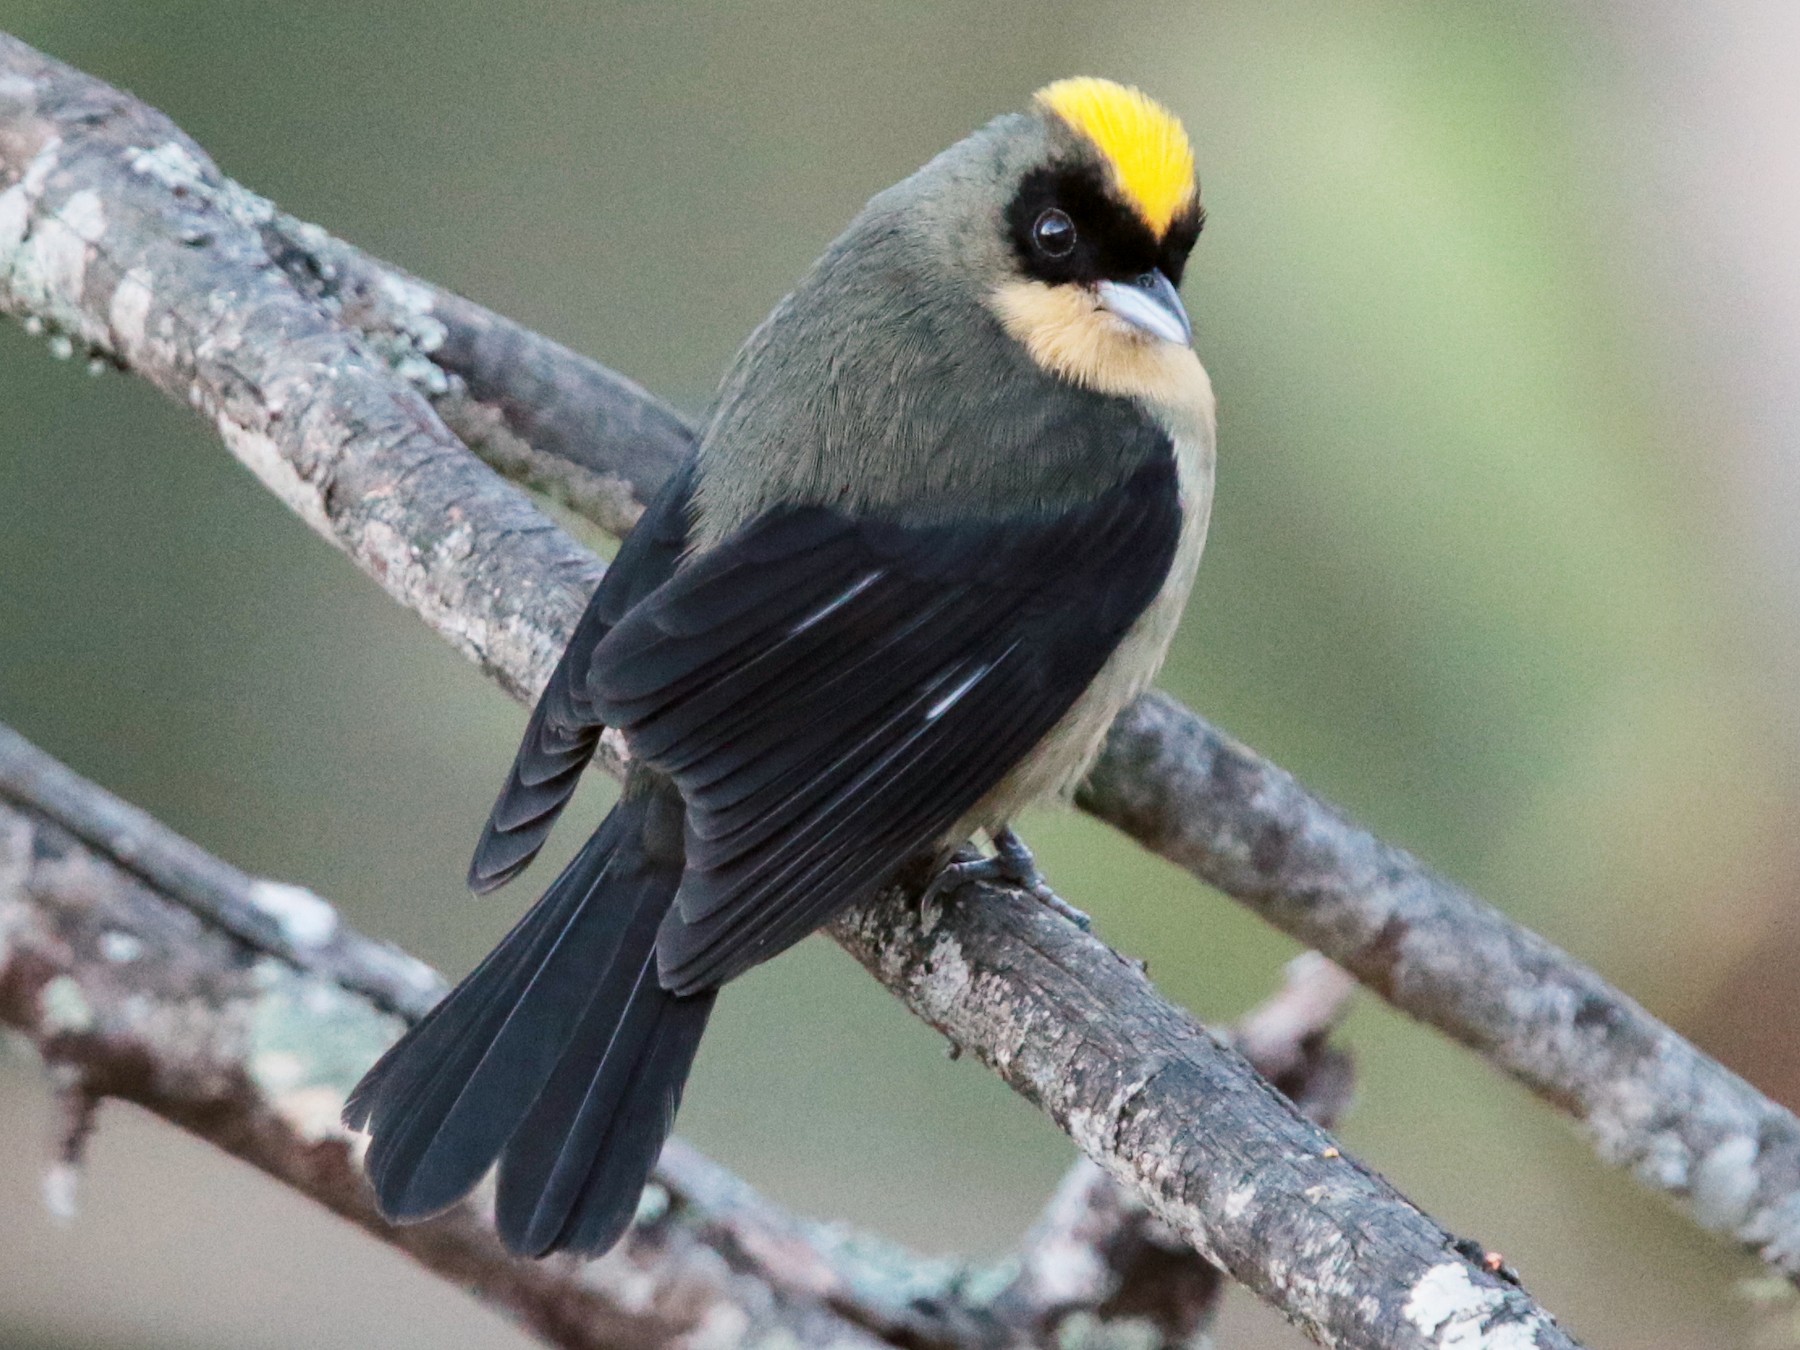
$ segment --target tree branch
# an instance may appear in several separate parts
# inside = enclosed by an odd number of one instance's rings
[[[1022,1245],[1012,1283],[995,1302],[1010,1321],[1031,1331],[1039,1342],[1065,1344],[1072,1329],[1081,1342],[1108,1318],[1137,1317],[1158,1328],[1167,1346],[1193,1346],[1210,1327],[1224,1284],[1223,1273],[1209,1263],[1194,1261],[1192,1251],[1131,1193],[1085,1157],[1072,1167]],[[1349,1055],[1328,1045],[1328,1036],[1342,1019],[1355,986],[1346,974],[1314,952],[1291,961],[1281,989],[1240,1021],[1228,1037],[1263,1076],[1275,1084],[1310,1121],[1330,1129],[1348,1105],[1352,1078]]]
[[[1082,805],[1249,906],[1279,928],[1329,956],[1389,1002],[1473,1049],[1582,1124],[1601,1158],[1680,1200],[1700,1226],[1734,1237],[1791,1280],[1800,1273],[1800,1121],[1563,951],[1350,821],[1281,769],[1225,736],[1165,695],[1154,692],[1123,713],[1112,729],[1105,757],[1081,792]]]
[[[200,151],[157,113],[8,39],[0,43],[0,306],[54,326],[62,339],[121,363],[198,408],[274,492],[518,696],[542,682],[599,566],[526,503],[483,472],[398,371],[428,388],[438,381],[410,361],[414,351],[447,382],[439,398],[463,398],[429,352],[458,346],[426,324],[397,352],[355,332],[299,286],[270,243],[273,209],[221,177]],[[1139,1188],[1159,1217],[1330,1345],[1426,1345],[1450,1335],[1512,1335],[1514,1344],[1571,1345],[1519,1291],[1463,1256],[1460,1246],[1301,1119],[1239,1060],[1152,992],[1137,970],[1016,894],[984,890],[980,902],[924,912],[890,898],[850,916],[837,933],[896,993],[1044,1107],[1107,1169]],[[1302,824],[1266,815],[1244,782],[1212,773],[1231,756],[1205,757],[1209,727],[1154,700],[1138,707],[1173,710],[1148,724],[1149,745],[1112,751],[1087,801],[1116,820],[1174,820],[1160,840],[1176,849],[1195,820],[1247,830],[1248,850],[1190,860],[1226,875],[1285,885],[1285,867],[1365,838],[1296,788]],[[1746,1239],[1793,1195],[1792,1176],[1758,1171],[1785,1134],[1800,1137],[1792,1117],[1767,1103],[1761,1133],[1713,1140],[1703,1166],[1682,1166],[1669,1187],[1732,1200],[1715,1206]],[[1389,873],[1407,863],[1433,904],[1370,932],[1311,913],[1331,952],[1361,971],[1378,955],[1397,1000],[1446,958],[1428,921],[1448,918],[1452,931],[1474,904],[1389,850]],[[1565,1010],[1577,1047],[1647,1023],[1680,1050],[1676,1038],[1541,942],[1555,978],[1591,982],[1600,1003]],[[1679,1097],[1658,1103],[1662,1156],[1683,1165],[1718,1124]],[[1408,875],[1378,874],[1377,907],[1392,918]],[[1487,1033],[1456,1024],[1454,1000],[1424,1001],[1453,1032],[1479,1044]],[[1321,909],[1340,897],[1352,917],[1371,896],[1323,889]],[[480,404],[505,423],[503,382]],[[1471,976],[1452,959],[1442,977],[1460,990]],[[1740,1105],[1760,1099],[1732,1079]]]

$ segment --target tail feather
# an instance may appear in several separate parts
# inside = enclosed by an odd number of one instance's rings
[[[460,1006],[444,1010],[444,1031],[410,1051],[401,1064],[412,1069],[381,1095],[387,1118],[376,1115],[367,1169],[385,1211],[398,1218],[422,1218],[443,1210],[471,1189],[493,1162],[553,1070],[568,1031],[600,980],[605,980],[620,934],[610,905],[638,897],[619,894],[612,866],[618,855],[617,830],[602,829],[519,927],[527,930],[513,954],[464,984]],[[606,904],[591,903],[604,888]]]
[[[634,1216],[642,1186],[670,1129],[682,1087],[693,1062],[714,995],[678,998],[660,989],[653,955],[645,958],[623,1000],[597,995],[584,1026],[502,1158],[496,1215],[503,1238],[511,1250],[535,1256],[562,1249],[597,1252],[613,1246]]]
[[[675,998],[656,984],[654,950],[657,931],[679,885],[679,827],[667,825],[666,789],[651,788],[624,798],[547,893],[479,967],[380,1060],[351,1095],[344,1120],[372,1134],[367,1167],[382,1212],[397,1222],[426,1218],[457,1202],[499,1161],[502,1236],[515,1252],[602,1251],[624,1233],[672,1120],[674,1104],[691,1066],[713,998]]]
[[[606,1154],[617,1159],[618,1175],[649,1176],[670,1133],[716,992],[679,998],[657,987],[654,994],[662,1003],[658,1024],[639,1057],[626,1097],[626,1105],[608,1137]],[[590,1168],[587,1182],[571,1208],[561,1236],[546,1250],[566,1249],[597,1253],[610,1249],[626,1231],[635,1215],[644,1183],[623,1187],[612,1173],[596,1165]],[[653,970],[648,979],[657,985]]]
[[[350,1128],[371,1130],[383,1138],[393,1131],[417,1103],[419,1092],[443,1065],[466,1060],[483,1027],[508,1009],[505,997],[543,956],[544,943],[562,928],[580,895],[570,874],[590,855],[584,850],[560,879],[469,975],[377,1061],[348,1097],[343,1119]]]

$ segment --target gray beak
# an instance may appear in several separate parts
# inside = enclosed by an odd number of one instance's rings
[[[1101,281],[1097,288],[1100,304],[1103,308],[1151,336],[1186,346],[1192,342],[1191,324],[1175,287],[1160,270],[1153,269],[1128,282]]]

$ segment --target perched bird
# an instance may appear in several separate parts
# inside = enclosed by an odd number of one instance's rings
[[[871,894],[921,855],[943,862],[981,831],[995,844],[993,857],[949,863],[948,880],[997,875],[1046,890],[1009,823],[1026,803],[1074,789],[1117,712],[1153,679],[1185,603],[1202,548],[1212,489],[1215,401],[1176,288],[1203,222],[1191,148],[1179,121],[1136,89],[1080,77],[1045,87],[1027,112],[1000,117],[872,200],[744,346],[724,379],[693,454],[648,509],[593,596],[534,713],[471,864],[470,886],[482,893],[509,881],[535,857],[607,726],[622,731],[633,757],[619,803],[546,893],[484,962],[373,1067],[349,1099],[345,1122],[372,1135],[366,1163],[381,1210],[397,1222],[426,1218],[460,1199],[498,1162],[498,1230],[515,1253],[604,1252],[625,1232],[668,1130],[718,988]]]

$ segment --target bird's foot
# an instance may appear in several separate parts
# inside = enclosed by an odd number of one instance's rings
[[[1092,931],[1092,919],[1056,894],[1046,881],[1028,847],[1009,826],[992,832],[995,853],[985,856],[971,845],[965,845],[940,871],[927,890],[924,899],[928,902],[971,883],[999,882],[1013,885],[1029,893],[1042,904],[1084,931]]]

